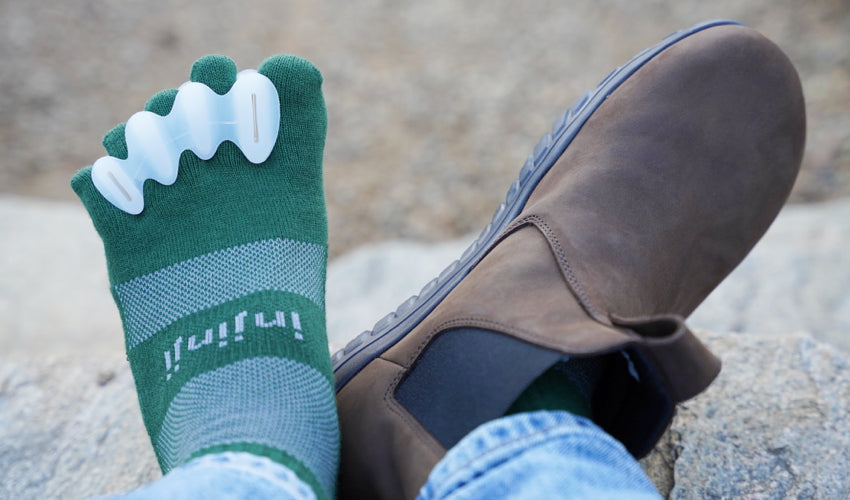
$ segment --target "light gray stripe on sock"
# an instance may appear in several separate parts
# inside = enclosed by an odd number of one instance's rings
[[[224,249],[184,261],[115,286],[114,291],[123,316],[127,339],[128,349],[132,349],[165,327],[190,314],[260,291],[281,291],[299,295],[324,308],[324,273],[327,249],[322,245],[286,239],[270,239]]]
[[[196,376],[183,386],[169,405],[154,445],[166,472],[189,459],[196,452],[219,445],[254,443],[284,451],[307,467],[315,476],[329,497],[334,497],[340,440],[333,385],[314,368],[291,359],[268,357],[256,357],[242,360]]]

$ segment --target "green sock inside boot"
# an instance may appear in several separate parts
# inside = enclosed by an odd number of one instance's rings
[[[143,419],[164,473],[198,456],[225,451],[243,451],[265,456],[288,467],[313,488],[319,498],[334,498],[339,451],[339,436],[333,377],[326,336],[324,303],[327,250],[327,225],[322,180],[322,161],[327,118],[321,89],[322,75],[308,62],[292,56],[276,56],[265,61],[258,70],[274,84],[280,99],[281,123],[273,150],[265,162],[252,165],[233,142],[222,142],[212,159],[201,160],[189,150],[181,154],[176,182],[168,186],[149,180],[144,184],[144,210],[138,215],[127,214],[106,201],[92,183],[91,168],[83,169],[70,182],[88,211],[104,244],[112,293],[122,317],[128,358],[136,384]],[[190,78],[224,95],[236,80],[236,64],[223,56],[208,56],[195,63]],[[127,158],[125,127],[120,125],[105,135],[104,146],[111,157]],[[171,110],[178,92],[166,89],[152,97],[145,108],[164,117]]]
[[[599,366],[597,360],[576,358],[561,361],[547,370],[529,385],[514,402],[507,412],[508,415],[541,410],[563,410],[588,419],[592,418],[591,400],[593,389],[598,378]]]

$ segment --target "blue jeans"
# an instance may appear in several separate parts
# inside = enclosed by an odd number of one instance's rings
[[[485,424],[474,430],[449,451],[433,470],[419,494],[420,500],[438,500],[528,498],[659,499],[660,495],[635,461],[622,445],[588,420],[563,412],[540,411],[509,416]],[[177,468],[157,482],[117,498],[132,500],[159,498],[209,499],[214,498],[274,498],[300,500],[315,498],[309,487],[283,466],[262,458],[242,453],[223,453],[199,458]]]

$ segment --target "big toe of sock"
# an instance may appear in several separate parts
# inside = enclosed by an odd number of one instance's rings
[[[302,58],[291,55],[276,55],[265,60],[261,65],[258,71],[269,78],[274,84],[281,95],[281,101],[314,100],[317,95],[321,97],[321,87],[323,80],[321,73],[313,64]]]
[[[308,179],[293,179],[292,183],[306,182],[304,186],[294,186],[302,189],[315,190],[315,186],[320,185],[321,167],[327,124],[326,110],[321,87],[323,79],[318,69],[309,61],[293,55],[278,55],[266,59],[261,65],[258,71],[270,79],[278,90],[281,103],[280,115],[281,127],[277,145],[270,159],[280,164],[297,164],[301,174],[307,175]],[[304,165],[313,166],[305,170]]]

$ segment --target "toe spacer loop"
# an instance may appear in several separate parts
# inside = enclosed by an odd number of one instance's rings
[[[184,150],[190,150],[203,160],[211,158],[221,143],[226,140],[232,141],[252,164],[262,163],[268,158],[277,140],[280,122],[280,102],[276,88],[268,78],[253,70],[246,70],[239,73],[233,87],[224,95],[219,95],[205,85],[194,82],[184,83],[178,91],[171,112],[164,117],[148,111],[137,112],[128,121],[125,131],[128,155],[126,160],[105,155],[92,165],[92,181],[103,197],[119,209],[130,214],[139,214],[144,210],[143,185],[148,178],[165,185],[172,185],[177,177],[180,156]]]

